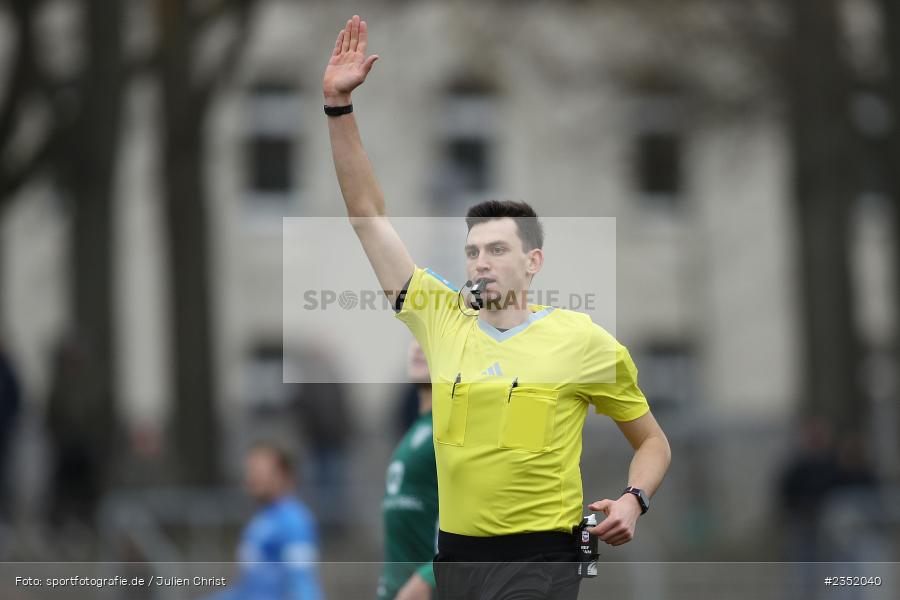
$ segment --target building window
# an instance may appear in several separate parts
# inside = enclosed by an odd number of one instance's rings
[[[851,106],[851,116],[856,129],[860,133],[861,141],[858,145],[859,159],[856,164],[860,187],[864,196],[868,196],[863,205],[869,205],[871,200],[886,193],[889,171],[886,171],[884,157],[888,151],[887,146],[895,117],[891,112],[890,107],[881,95],[873,91],[864,91],[853,94]]]
[[[250,148],[252,165],[252,190],[264,194],[271,194],[288,193],[292,187],[292,175],[291,171],[292,159],[292,141],[286,138],[270,136],[258,136],[251,140]]]
[[[300,132],[300,113],[301,103],[297,91],[290,86],[278,84],[261,84],[254,87],[250,93],[247,137],[246,142],[246,197],[251,209],[265,211],[272,210],[280,215],[284,214],[294,197],[300,182],[298,167],[301,161]]]
[[[489,156],[488,140],[476,138],[466,138],[460,137],[446,141],[443,160],[445,169],[454,183],[455,192],[466,194],[484,192],[489,188],[490,177],[488,164]]]
[[[634,357],[639,370],[639,385],[655,410],[676,410],[685,408],[689,403],[695,403],[698,391],[697,387],[696,372],[697,368],[695,354],[687,345],[675,343],[652,343],[642,348]]]
[[[637,103],[637,114],[634,141],[634,186],[643,202],[650,206],[673,207],[679,205],[683,195],[684,180],[683,173],[683,157],[684,143],[679,112],[679,103],[676,96],[662,95],[642,98]]]
[[[434,200],[438,204],[438,213],[452,214],[461,207],[482,199],[494,187],[494,147],[496,112],[494,94],[485,87],[469,83],[452,85],[445,93],[439,122],[437,163],[434,179]]]
[[[294,386],[288,385],[283,382],[283,354],[281,346],[264,344],[253,349],[248,356],[247,363],[245,396],[249,406],[256,410],[278,410],[287,408],[291,399],[291,393]]]
[[[646,132],[639,135],[637,141],[637,153],[638,183],[640,191],[645,195],[658,196],[677,197],[681,189],[680,140],[678,136],[671,133],[653,132]]]

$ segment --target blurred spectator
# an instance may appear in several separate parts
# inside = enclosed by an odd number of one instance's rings
[[[19,383],[13,368],[1,344],[0,346],[0,522],[11,518],[11,503],[12,499],[11,486],[9,479],[9,468],[16,423],[21,407],[21,403]]]
[[[315,382],[299,383],[293,404],[302,438],[306,441],[311,462],[309,472],[309,496],[313,509],[319,517],[324,527],[337,532],[343,527],[346,503],[345,498],[347,463],[347,450],[353,428],[344,384],[340,383],[330,361],[320,352],[312,350],[302,356],[300,369],[309,375],[304,379]]]
[[[159,430],[154,425],[147,423],[138,423],[131,426],[128,431],[127,451],[121,459],[116,480],[116,484],[127,487],[144,487],[157,486],[169,483],[171,476],[171,468],[167,461],[162,436]]]
[[[397,429],[397,439],[399,440],[420,417],[420,409],[419,390],[417,384],[408,384],[403,386],[396,409],[395,421]]]
[[[869,461],[866,437],[855,430],[844,436],[838,445],[837,458],[838,467],[834,490],[831,498],[823,513],[823,522],[827,524],[828,544],[830,549],[829,560],[844,562],[879,562],[888,560],[890,554],[885,525],[890,521],[885,516],[887,511],[881,498],[878,479]],[[866,575],[861,571],[852,575]]]
[[[801,425],[799,439],[800,446],[784,468],[780,476],[778,487],[779,500],[786,521],[786,560],[800,562],[827,560],[822,542],[821,515],[824,506],[839,479],[838,465],[831,428],[823,418],[812,417]]]
[[[784,548],[784,560],[791,563],[786,590],[787,597],[798,599],[817,598],[823,577],[821,562],[831,560],[830,537],[823,526],[823,515],[839,478],[839,471],[832,429],[822,417],[810,417],[800,425],[798,438],[799,446],[782,471],[778,485],[778,495],[784,521],[782,525]]]
[[[292,459],[285,450],[273,444],[259,442],[248,451],[245,464],[245,484],[248,493],[260,508],[244,530],[238,553],[242,571],[238,583],[214,596],[214,600],[319,600],[323,597],[318,580],[315,563],[318,559],[318,542],[314,520],[308,509],[294,495],[294,468]]]
[[[863,492],[875,489],[878,485],[878,480],[869,460],[867,444],[865,436],[859,432],[851,432],[840,441],[838,452],[838,477],[835,485],[842,490],[854,490]]]
[[[54,358],[53,375],[47,406],[47,427],[51,443],[52,469],[50,514],[51,524],[58,525],[90,526],[103,488],[111,431],[110,415],[103,413],[101,400],[95,390],[89,388],[84,376],[91,363],[90,349],[77,336],[68,336],[61,343]]]

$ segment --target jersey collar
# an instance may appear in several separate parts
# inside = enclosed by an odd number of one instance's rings
[[[509,339],[519,333],[523,331],[530,325],[551,313],[555,307],[546,307],[536,312],[531,312],[526,320],[517,326],[509,329],[503,332],[479,318],[477,322],[481,330],[498,342],[502,342]]]

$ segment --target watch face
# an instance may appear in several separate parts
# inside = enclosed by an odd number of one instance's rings
[[[647,512],[649,509],[649,503],[643,490],[629,486],[626,490],[627,493],[631,493],[637,497],[640,505],[642,509],[642,514]]]

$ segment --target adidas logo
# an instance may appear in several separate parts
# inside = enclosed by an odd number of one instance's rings
[[[503,375],[502,371],[500,367],[499,362],[495,362],[494,364],[487,369],[482,371],[481,374],[487,376],[499,376]]]

